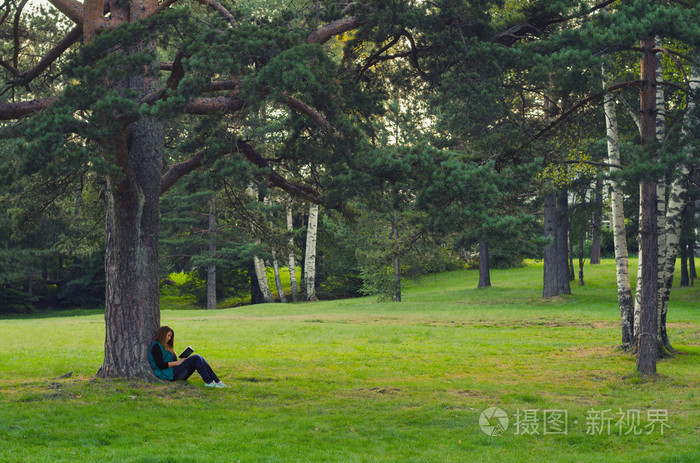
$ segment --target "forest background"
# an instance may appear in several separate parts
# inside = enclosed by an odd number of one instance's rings
[[[401,278],[475,265],[480,267],[479,286],[490,286],[489,267],[519,266],[527,257],[544,260],[543,298],[569,294],[572,277],[584,285],[583,261],[597,262],[602,254],[616,256],[622,345],[657,356],[674,354],[664,326],[677,253],[681,260],[681,284],[692,284],[697,223],[698,59],[700,6],[694,1],[402,1],[361,1],[121,2],[57,0],[31,15],[25,1],[8,0],[1,5],[2,69],[5,84],[1,90],[0,221],[0,312],[104,306],[107,329],[103,376],[148,377],[144,350],[160,320],[160,296],[182,294],[211,309],[233,300],[256,302],[375,295],[401,301]],[[638,283],[631,286],[626,261],[629,252],[656,257],[639,259]],[[280,268],[288,269],[292,291],[282,292]]]

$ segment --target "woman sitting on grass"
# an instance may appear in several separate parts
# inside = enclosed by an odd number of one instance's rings
[[[178,359],[174,349],[174,332],[169,326],[162,326],[156,333],[155,340],[151,346],[149,356],[151,365],[154,370],[155,375],[159,378],[170,381],[181,380],[186,380],[192,375],[195,370],[199,373],[207,387],[225,388],[229,386],[220,381],[204,358],[196,354],[183,359]]]

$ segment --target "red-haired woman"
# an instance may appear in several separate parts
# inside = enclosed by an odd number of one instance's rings
[[[156,333],[155,339],[150,349],[149,356],[150,363],[156,376],[162,379],[171,381],[180,380],[186,380],[196,371],[200,374],[207,387],[211,387],[224,388],[229,386],[220,381],[204,358],[197,354],[192,355],[185,359],[178,359],[177,355],[174,350],[174,332],[169,326],[162,326]]]

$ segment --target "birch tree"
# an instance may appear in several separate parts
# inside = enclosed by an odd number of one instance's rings
[[[296,271],[293,230],[292,209],[291,203],[288,203],[286,207],[286,217],[287,229],[290,234],[288,246],[289,246],[289,254],[288,256],[292,301],[297,302],[299,298],[299,293],[296,276]]]
[[[305,299],[308,301],[316,301],[315,283],[316,279],[316,247],[319,207],[318,204],[311,204],[309,207],[309,213],[307,227],[305,255],[304,268]]]
[[[606,134],[608,157],[611,175],[610,186],[611,204],[612,208],[611,212],[615,255],[618,304],[620,312],[622,334],[621,338],[623,346],[631,346],[634,339],[634,312],[629,275],[627,242],[626,237],[623,196],[621,185],[615,174],[621,169],[620,152],[620,144],[615,103],[612,94],[606,93],[604,97],[604,110],[606,126]],[[604,89],[608,87],[606,68],[603,64],[602,71]]]

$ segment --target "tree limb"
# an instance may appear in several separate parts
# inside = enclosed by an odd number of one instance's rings
[[[351,16],[331,22],[311,33],[307,38],[307,43],[312,43],[323,44],[335,36],[357,28],[364,24],[366,20]]]
[[[191,158],[181,163],[171,166],[161,179],[160,194],[164,193],[181,178],[201,166],[204,155],[204,151],[201,151]]]
[[[535,135],[533,137],[531,141],[533,141],[560,124],[565,119],[571,114],[583,106],[594,100],[602,97],[606,94],[615,91],[635,86],[639,86],[643,84],[643,81],[639,80],[635,81],[629,81],[611,86],[604,90],[581,100],[564,112],[556,119],[541,130]]]
[[[282,96],[286,103],[292,108],[306,115],[310,118],[324,131],[328,134],[330,134],[334,132],[333,128],[330,123],[326,120],[320,112],[298,99],[283,93]]]
[[[220,112],[229,113],[243,110],[247,105],[245,101],[239,98],[231,97],[210,97],[206,98],[196,98],[186,105],[185,112],[189,114],[198,115],[205,115]]]
[[[232,27],[236,27],[237,23],[235,19],[231,13],[221,4],[214,0],[194,0],[204,5],[212,8],[218,12],[221,16],[227,20]],[[158,14],[168,8],[179,0],[164,0],[158,7],[154,9],[152,15]]]
[[[19,86],[28,84],[30,82],[51,65],[54,61],[60,57],[62,53],[66,50],[73,44],[79,40],[82,34],[82,26],[79,25],[75,27],[62,39],[31,69],[22,73],[17,73],[17,79],[10,82],[13,85],[17,85]]]
[[[11,103],[0,103],[0,120],[9,120],[18,119],[24,116],[30,115],[46,108],[56,101],[58,97],[54,97],[50,98]]]
[[[316,204],[322,204],[315,189],[300,185],[293,184],[288,181],[278,173],[272,170],[266,160],[249,144],[242,140],[236,142],[236,149],[250,162],[261,168],[267,168],[271,170],[267,181],[273,186],[280,188],[295,196]]]
[[[61,12],[78,25],[82,26],[84,18],[83,4],[75,0],[47,0]]]

